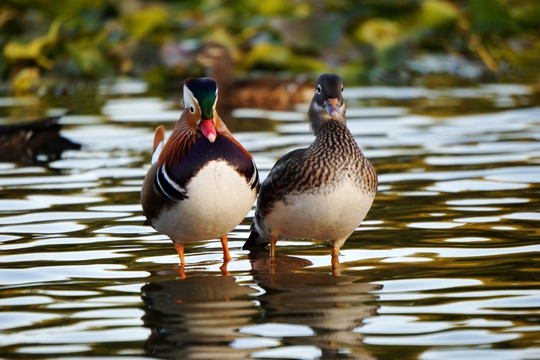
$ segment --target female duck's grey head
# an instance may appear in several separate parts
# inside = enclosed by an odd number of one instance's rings
[[[342,94],[343,88],[343,84],[341,78],[334,74],[323,74],[318,78],[315,91],[308,113],[311,127],[316,136],[320,129],[325,122],[333,119],[345,123],[345,114],[346,106],[344,102]]]

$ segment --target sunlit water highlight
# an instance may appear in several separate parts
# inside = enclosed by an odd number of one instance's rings
[[[245,359],[250,358],[327,359],[540,359],[540,282],[538,274],[540,255],[540,106],[538,95],[524,85],[483,85],[473,88],[435,90],[424,88],[365,87],[346,90],[349,128],[379,173],[379,192],[369,216],[343,247],[340,256],[342,276],[330,275],[330,249],[307,241],[279,241],[276,271],[271,275],[266,252],[250,253],[240,249],[248,234],[253,211],[230,236],[232,261],[228,264],[229,276],[221,274],[222,256],[219,240],[187,245],[187,279],[178,278],[178,259],[170,240],[144,225],[138,194],[149,162],[154,127],[165,122],[169,132],[181,111],[174,101],[138,94],[147,90],[139,84],[135,92],[125,84],[99,96],[109,96],[100,113],[65,116],[63,135],[84,145],[82,150],[65,152],[62,158],[45,166],[0,165],[0,356],[4,358],[107,358]],[[263,179],[278,157],[293,149],[308,145],[313,138],[305,121],[305,104],[287,113],[238,108],[227,121],[238,139],[254,156]],[[6,99],[0,103],[1,116],[35,104]]]

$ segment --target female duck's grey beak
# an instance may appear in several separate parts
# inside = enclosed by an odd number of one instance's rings
[[[337,119],[340,115],[340,111],[339,106],[340,108],[340,102],[338,98],[330,98],[326,100],[324,104],[324,108],[327,112],[332,118]]]

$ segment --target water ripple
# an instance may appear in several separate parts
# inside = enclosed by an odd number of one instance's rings
[[[255,211],[228,236],[232,259],[224,272],[219,239],[187,245],[185,279],[178,271],[178,257],[170,240],[145,224],[139,201],[140,187],[149,165],[154,129],[158,123],[165,123],[168,136],[181,112],[177,103],[143,94],[145,87],[139,82],[101,88],[105,100],[101,113],[63,117],[63,135],[84,145],[81,151],[70,151],[51,163],[28,166],[0,163],[0,352],[7,358],[158,358],[433,359],[482,358],[511,359],[540,357],[538,342],[540,293],[538,289],[540,198],[540,109],[534,87],[517,84],[479,85],[471,88],[433,89],[418,87],[346,87],[349,129],[379,172],[379,192],[368,217],[340,250],[341,276],[331,276],[330,248],[309,241],[279,240],[275,265],[269,264],[267,252],[242,251]],[[253,154],[263,180],[280,155],[313,142],[306,119],[307,104],[287,113],[239,108],[226,120],[241,143]],[[3,109],[34,105],[12,98],[0,100]],[[512,108],[516,96],[531,108]],[[478,113],[479,100],[489,111]],[[107,97],[120,92],[122,97]]]

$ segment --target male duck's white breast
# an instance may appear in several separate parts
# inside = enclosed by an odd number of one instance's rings
[[[186,187],[188,198],[180,201],[167,211],[162,211],[154,226],[177,242],[187,242],[195,240],[218,238],[225,235],[241,222],[247,212],[251,209],[257,193],[246,181],[245,177],[240,174],[225,161],[210,161],[189,182]]]

